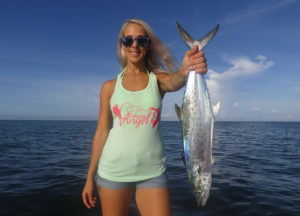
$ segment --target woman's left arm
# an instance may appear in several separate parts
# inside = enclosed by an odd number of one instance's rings
[[[200,74],[204,74],[207,72],[207,68],[206,59],[203,51],[198,52],[198,46],[196,46],[191,50],[187,51],[183,59],[182,64],[179,70],[176,72],[172,74],[164,73],[159,73],[158,72],[157,77],[162,93],[176,91],[183,87],[186,81],[187,75],[188,77],[188,72],[189,70],[193,70]]]

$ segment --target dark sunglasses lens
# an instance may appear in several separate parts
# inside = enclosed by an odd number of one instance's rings
[[[149,38],[147,37],[139,37],[134,39],[133,37],[129,36],[127,37],[122,37],[121,39],[122,43],[124,46],[129,47],[133,45],[134,41],[135,40],[136,40],[139,46],[143,47],[147,46],[149,42]]]
[[[133,38],[131,37],[122,37],[122,41],[123,45],[127,47],[132,45],[133,43]]]
[[[144,47],[148,45],[148,38],[144,37],[139,37],[141,38],[137,38],[137,43],[138,41],[139,46]]]

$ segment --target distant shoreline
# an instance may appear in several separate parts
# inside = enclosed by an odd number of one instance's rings
[[[266,121],[260,120],[238,120],[217,120],[214,122],[229,122],[236,123],[240,122],[243,123],[249,122],[258,123],[269,123],[267,122],[274,123],[300,123],[300,121],[294,121],[272,120],[264,120]],[[88,121],[97,121],[97,119],[0,119],[0,123],[2,121],[83,121],[81,122]],[[161,120],[161,122],[179,122],[179,120]]]

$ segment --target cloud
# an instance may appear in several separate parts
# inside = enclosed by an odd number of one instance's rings
[[[258,55],[255,62],[247,57],[231,58],[227,57],[223,59],[231,65],[233,65],[225,71],[221,73],[219,73],[213,70],[209,70],[208,74],[207,83],[209,90],[210,88],[210,93],[213,99],[214,100],[218,100],[221,98],[227,98],[231,97],[229,93],[231,94],[234,90],[234,84],[238,79],[243,78],[247,78],[261,73],[270,67],[274,65],[273,61],[267,61],[266,56]]]
[[[297,0],[284,0],[280,1],[269,1],[261,3],[257,5],[252,5],[252,6],[233,14],[227,16],[223,19],[222,23],[225,24],[229,24],[241,21],[242,20],[249,18],[257,17],[271,11],[278,10],[287,6],[293,3],[299,1]]]
[[[257,107],[252,107],[252,110],[255,111],[261,111],[261,108]]]
[[[239,102],[235,102],[234,105],[234,107],[238,107],[239,106]]]
[[[206,80],[209,91],[212,104],[216,104],[218,100],[221,102],[221,106],[219,114],[217,119],[223,119],[228,117],[232,117],[233,109],[238,107],[240,109],[234,111],[234,116],[241,115],[247,115],[246,113],[251,111],[261,112],[265,110],[261,108],[260,103],[257,106],[257,101],[253,101],[249,100],[249,96],[253,94],[247,91],[248,86],[247,85],[250,80],[254,77],[259,75],[274,65],[274,61],[268,60],[264,55],[258,55],[255,59],[251,59],[248,57],[238,57],[232,58],[227,56],[222,59],[229,64],[229,68],[222,72],[218,72],[213,70],[209,70]],[[256,104],[252,104],[255,102]]]
[[[170,117],[173,116],[169,113],[165,113],[160,116],[162,117],[167,117],[165,118]]]
[[[291,89],[296,91],[300,91],[300,86],[294,86],[296,87],[292,87]]]
[[[270,110],[271,109],[265,109],[255,106],[253,106],[251,110],[254,111],[268,113],[272,112],[270,113],[277,113],[278,111],[278,110],[274,108]]]
[[[259,55],[255,58],[259,61],[256,62],[246,57],[242,57],[231,59],[227,58],[223,59],[233,66],[229,68],[229,69],[222,73],[216,73],[215,71],[211,70],[209,74],[209,79],[212,84],[216,85],[216,83],[215,82],[227,80],[237,78],[235,77],[249,76],[257,74],[274,65],[273,61],[266,61],[266,57],[261,55]]]

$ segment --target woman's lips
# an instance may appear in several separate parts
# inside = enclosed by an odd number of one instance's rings
[[[141,52],[137,51],[129,51],[129,54],[134,57],[138,57],[139,56]]]

